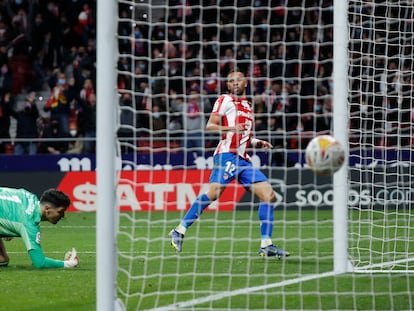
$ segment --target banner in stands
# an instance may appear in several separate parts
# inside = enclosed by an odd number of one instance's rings
[[[207,169],[199,170],[195,169],[185,170],[158,170],[122,171],[117,192],[119,200],[119,208],[123,211],[182,211],[187,209],[198,194],[206,191],[211,170]],[[413,170],[412,166],[381,167],[368,174],[360,174],[359,170],[351,168],[350,173],[351,178],[349,196],[349,205],[364,208],[401,208],[412,202],[414,198],[414,191],[411,186],[414,177],[409,173]],[[286,210],[293,209],[331,209],[333,204],[332,176],[316,176],[309,169],[295,168],[272,168],[262,170],[269,178],[277,197],[277,208]],[[72,201],[69,211],[83,211],[92,212],[99,208],[96,204],[97,195],[96,176],[94,170],[84,172],[36,172],[26,173],[20,172],[14,173],[0,172],[1,186],[20,188],[24,188],[40,196],[45,189],[57,187],[68,194]],[[241,186],[235,182],[229,185],[219,200],[210,205],[209,210],[217,210],[230,211],[235,209],[244,210],[257,207],[257,201]]]
[[[184,170],[162,170],[122,171],[117,191],[119,202],[120,211],[182,211],[187,209],[198,194],[207,190],[211,170]],[[93,170],[85,172],[62,172],[0,173],[1,186],[24,188],[40,196],[44,190],[55,187],[65,192],[70,196],[72,203],[68,211],[83,211],[92,212],[99,208],[96,204],[97,196],[96,174]],[[319,208],[330,208],[332,203],[331,178],[327,177],[316,177],[311,171],[293,168],[287,170],[283,169],[264,170],[273,186],[278,200],[279,207],[294,208],[302,207]],[[219,200],[211,204],[207,210],[231,211],[236,208],[242,210],[252,208],[254,199],[239,183],[233,182],[226,189]],[[302,185],[298,185],[298,180],[302,180]],[[139,180],[135,184],[133,180]]]
[[[179,211],[186,210],[190,204],[199,194],[207,190],[210,170],[159,170],[157,171],[122,171],[117,190],[117,195],[119,202],[119,207],[121,211]],[[96,211],[97,187],[95,181],[95,172],[68,172],[57,187],[70,195],[73,203],[71,207],[72,211]],[[210,209],[233,210],[235,206],[235,202],[239,202],[245,191],[240,185],[233,183],[224,191],[220,200],[209,207]],[[134,184],[134,179],[139,180]]]

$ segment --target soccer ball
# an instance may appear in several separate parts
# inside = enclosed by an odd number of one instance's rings
[[[309,143],[306,148],[305,156],[306,162],[311,169],[315,174],[322,175],[330,175],[338,171],[342,166],[345,160],[345,153],[343,148],[339,142],[332,136],[328,135],[321,135],[313,138]]]

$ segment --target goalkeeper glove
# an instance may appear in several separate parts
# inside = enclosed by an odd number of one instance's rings
[[[72,248],[72,250],[67,252],[66,253],[64,259],[64,268],[72,268],[77,267],[79,263],[79,259],[75,248]]]

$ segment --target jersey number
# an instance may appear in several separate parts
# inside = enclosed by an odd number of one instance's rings
[[[236,169],[236,168],[235,164],[230,161],[227,161],[225,164],[225,172],[229,174],[231,176],[233,176],[234,172]]]

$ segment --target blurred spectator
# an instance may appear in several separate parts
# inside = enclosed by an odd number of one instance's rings
[[[268,135],[268,130],[267,113],[267,109],[263,96],[259,95],[255,95],[253,103],[254,103],[255,121],[254,125],[255,127],[254,129],[258,138],[268,140],[268,137],[259,138],[261,137],[261,132],[263,131],[265,135]]]
[[[36,95],[33,91],[26,96],[26,99],[22,108],[18,110],[12,110],[11,115],[16,119],[17,125],[16,136],[17,140],[14,147],[14,154],[19,155],[27,154],[32,155],[37,154],[38,141],[32,140],[33,138],[37,139],[38,135],[37,120],[39,116],[39,112],[36,103]]]
[[[131,89],[131,77],[129,74],[125,74],[131,72],[131,64],[129,58],[125,57],[122,57],[118,62],[118,67],[117,69],[121,72],[122,72],[118,77],[118,88],[122,90],[125,89]]]
[[[323,113],[322,114],[324,130],[327,131],[333,131],[333,126],[332,122],[333,114],[333,100],[332,95],[327,95],[323,100],[322,109]]]
[[[82,88],[86,79],[91,79],[93,83],[95,76],[95,72],[94,68],[95,58],[95,50],[89,48],[90,46],[94,46],[96,42],[92,41],[88,44],[88,49],[82,46],[78,47],[74,56],[74,59],[72,65],[68,67],[72,70],[72,74],[75,79],[76,87]]]
[[[48,31],[45,43],[46,47],[45,54],[43,58],[43,64],[47,70],[51,70],[58,64],[62,64],[62,39],[66,37],[64,35],[65,25],[65,21],[60,19],[62,11],[61,13],[59,5],[56,1],[47,1],[46,6],[44,9],[43,14],[47,27]]]
[[[166,142],[166,135],[167,131],[166,130],[166,126],[165,113],[162,113],[162,111],[159,105],[153,105],[151,115],[151,131],[153,139],[153,146],[161,146],[159,147],[165,146]]]
[[[90,94],[95,93],[95,89],[92,80],[93,79],[87,78],[84,80],[83,87],[80,91],[79,96],[81,100],[86,100],[88,99]]]
[[[182,113],[183,109],[184,101],[182,96],[178,96],[174,90],[170,90],[170,99],[168,115],[167,122],[167,128],[170,135],[170,138],[173,143],[179,145],[177,146],[182,146],[183,128],[183,118]]]
[[[121,151],[124,153],[129,153],[133,152],[136,144],[135,138],[136,134],[136,126],[137,122],[135,112],[135,107],[133,106],[133,102],[131,94],[127,93],[122,93],[120,99],[119,107],[120,109],[120,126],[117,133],[119,140],[121,144]]]
[[[61,72],[57,73],[58,78],[56,82],[56,86],[53,87],[51,94],[44,107],[44,111],[50,111],[50,118],[59,120],[60,130],[67,135],[69,134],[69,119],[71,108],[71,103],[74,98],[74,80],[72,77],[68,82],[65,74]]]
[[[8,64],[6,63],[5,63],[1,65],[0,70],[0,95],[4,95],[5,93],[12,92],[13,84],[13,80],[12,73]]]
[[[256,96],[256,101],[263,101],[265,108],[264,108],[266,112],[273,112],[280,111],[287,103],[287,92],[286,88],[282,88],[282,81],[278,79],[271,82],[270,88],[261,93],[261,96]]]
[[[47,52],[47,45],[48,35],[50,31],[44,19],[44,15],[40,12],[37,12],[34,19],[31,30],[32,31],[31,36],[31,44],[32,48],[31,53],[34,55],[39,56],[43,58]]]
[[[289,159],[286,155],[285,149],[289,147],[288,143],[291,139],[289,133],[290,126],[288,125],[289,119],[287,116],[289,116],[289,102],[288,98],[287,89],[283,88],[281,93],[277,92],[278,93],[276,97],[274,97],[274,101],[271,107],[271,117],[268,119],[269,121],[268,127],[266,133],[267,135],[271,135],[270,142],[272,143],[273,147],[269,155],[270,156],[269,163],[270,166],[287,166],[289,167],[295,165]]]
[[[68,148],[68,138],[69,138],[68,134],[62,131],[59,123],[59,119],[54,119],[52,118],[49,124],[46,125],[43,131],[42,139],[44,138],[40,146],[40,153],[51,154],[57,155],[58,154],[62,154],[66,152]]]
[[[82,45],[85,46],[87,45],[88,39],[95,36],[95,31],[94,27],[95,23],[93,12],[90,7],[88,3],[84,3],[83,6],[82,10],[79,14],[78,17],[78,21],[76,25],[75,26],[76,31],[79,33],[81,40]]]
[[[66,152],[68,154],[79,154],[83,153],[84,147],[84,141],[83,136],[78,130],[76,123],[72,122],[71,122],[69,128],[70,126],[70,138],[73,139],[68,142],[68,148]]]
[[[9,59],[8,54],[8,50],[7,46],[5,42],[0,40],[0,66],[3,66],[4,64],[8,64]],[[0,34],[1,32],[1,27],[0,29]],[[1,22],[0,20],[0,24],[1,26]]]
[[[11,24],[12,22],[12,27],[14,31],[14,35],[16,36],[21,35],[25,35],[27,32],[28,25],[28,21],[27,17],[26,10],[22,8],[18,9],[17,13],[12,19]]]
[[[176,119],[172,122],[182,125],[183,131],[182,141],[181,145],[191,152],[194,152],[200,156],[205,145],[204,134],[203,136],[205,125],[205,117],[204,113],[211,110],[210,102],[207,99],[203,100],[197,91],[191,91],[184,102],[180,97],[171,102],[171,107],[173,112],[178,112],[181,116],[181,120]],[[174,124],[170,124],[170,126],[174,126]]]
[[[8,149],[10,145],[11,145],[9,141],[3,141],[3,139],[10,140],[10,119],[13,102],[12,104],[12,97],[10,93],[6,93],[5,95],[0,97],[0,153],[5,153]]]
[[[136,107],[137,133],[138,137],[144,136],[148,136],[149,130],[149,110],[151,106],[150,90],[150,86],[148,82],[140,79],[136,79],[136,83],[140,83],[135,86],[136,93],[134,97],[136,103]]]
[[[78,119],[79,131],[81,135],[85,138],[83,152],[88,154],[95,152],[96,126],[96,96],[94,92],[87,92],[88,95],[84,94],[81,94],[81,98],[78,103],[80,107],[78,115]],[[82,97],[87,96],[85,99]]]
[[[2,46],[7,47],[7,46],[11,41],[13,38],[12,39],[12,34],[10,33],[10,29],[6,19],[2,18],[2,20],[0,20],[0,42]]]

